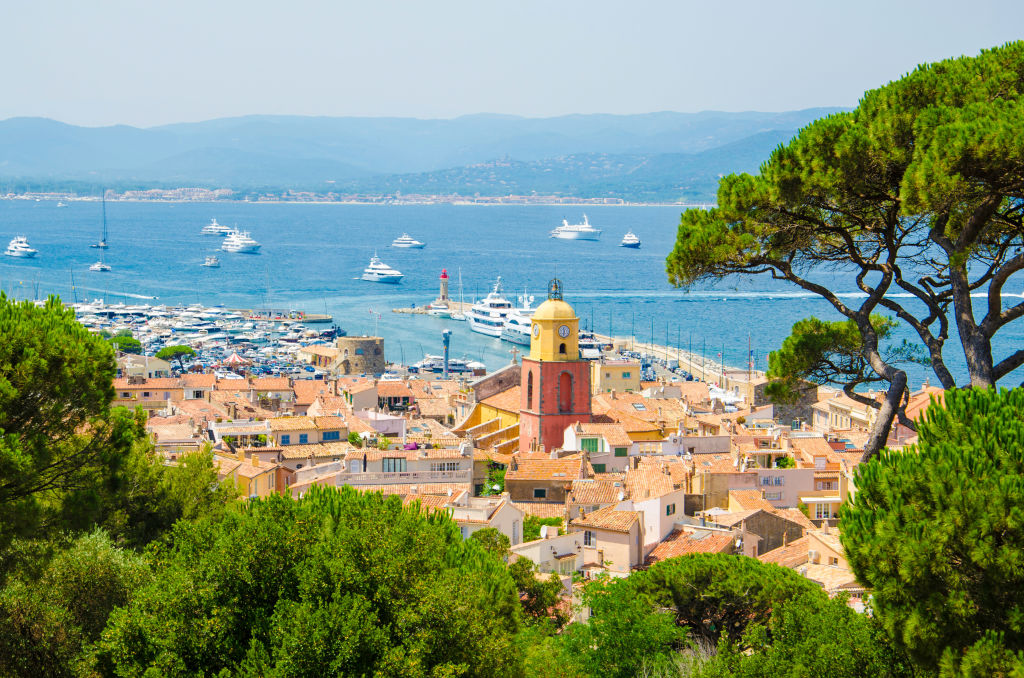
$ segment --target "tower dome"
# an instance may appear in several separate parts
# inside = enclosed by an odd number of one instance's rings
[[[539,306],[531,318],[531,342],[530,357],[536,360],[551,361],[579,361],[578,337],[579,329],[579,319],[572,307],[562,299],[562,282],[557,279],[551,279],[548,290],[548,299]]]

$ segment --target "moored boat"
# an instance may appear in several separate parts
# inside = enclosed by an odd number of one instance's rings
[[[502,296],[501,276],[499,276],[491,292],[484,299],[474,303],[466,314],[466,318],[471,330],[478,333],[494,337],[500,337],[507,318],[512,309],[512,304]]]
[[[10,241],[4,255],[19,258],[33,258],[38,254],[38,250],[32,248],[29,244],[26,236],[17,236]]]
[[[595,241],[599,240],[602,231],[590,225],[586,214],[583,214],[583,223],[573,224],[569,224],[567,220],[563,218],[562,225],[558,227],[550,232],[550,237],[558,239],[575,240],[584,240]]]
[[[375,253],[366,269],[362,272],[361,279],[367,281],[395,284],[399,283],[404,276],[401,272],[385,264]]]
[[[622,247],[638,249],[641,247],[641,242],[638,236],[636,236],[631,230],[626,233],[621,242],[620,245]]]

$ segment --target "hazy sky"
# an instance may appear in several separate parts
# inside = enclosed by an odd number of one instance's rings
[[[1024,1],[964,0],[645,1],[557,0],[461,1],[163,0],[97,1],[0,0],[0,117],[43,116],[84,125],[128,124],[142,126],[256,113],[349,116],[451,117],[480,111],[542,117],[569,113],[728,110],[780,111],[819,106],[853,106],[863,91],[899,77],[919,63],[964,54],[1024,37]]]

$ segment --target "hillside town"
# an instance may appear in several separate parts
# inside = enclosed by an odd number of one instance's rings
[[[465,536],[493,527],[510,540],[512,558],[528,558],[541,573],[558,572],[570,597],[574,583],[601,576],[623,577],[667,558],[694,553],[740,554],[793,569],[831,594],[847,593],[849,604],[861,610],[866,592],[847,565],[840,539],[839,507],[856,493],[854,474],[876,411],[838,391],[809,386],[802,404],[778,408],[764,397],[764,377],[734,387],[727,407],[720,390],[703,381],[641,381],[641,363],[607,351],[598,361],[580,358],[579,319],[553,280],[547,300],[533,313],[530,349],[521,359],[489,374],[437,380],[386,373],[381,339],[360,338],[377,352],[353,367],[348,353],[318,347],[297,351],[298,359],[317,366],[319,378],[249,375],[243,363],[230,378],[210,372],[175,373],[172,364],[150,356],[119,355],[114,404],[146,409],[149,436],[166,463],[174,464],[189,454],[211,447],[220,477],[235,484],[242,499],[288,493],[299,498],[316,485],[395,495],[428,511],[448,513]],[[926,384],[911,394],[906,414],[913,419],[944,392]],[[913,431],[896,426],[888,443],[893,449],[915,442]]]

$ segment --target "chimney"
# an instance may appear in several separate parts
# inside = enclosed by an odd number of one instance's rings
[[[610,392],[610,396],[612,400],[615,400],[616,398],[616,390],[614,389],[613,388]]]

